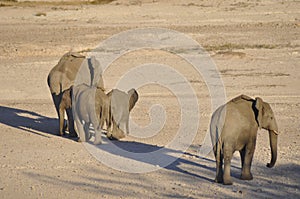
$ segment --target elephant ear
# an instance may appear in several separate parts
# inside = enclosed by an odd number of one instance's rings
[[[91,86],[95,86],[102,89],[104,92],[104,84],[102,76],[102,72],[103,72],[99,61],[97,60],[95,56],[90,56],[92,57],[88,58],[88,65],[90,73],[91,79]]]
[[[261,130],[262,126],[263,108],[263,103],[264,103],[262,99],[258,97],[256,98],[255,99],[255,107],[257,111],[256,115],[256,119],[259,127]]]
[[[129,111],[133,110],[132,109],[135,105],[138,100],[138,94],[136,90],[134,89],[132,89],[128,91],[129,99]]]

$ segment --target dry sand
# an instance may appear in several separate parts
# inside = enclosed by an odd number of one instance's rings
[[[259,1],[233,0],[229,1],[215,0],[188,0],[160,1],[118,0],[105,5],[27,4],[4,6],[8,3],[1,0],[0,15],[0,140],[0,198],[234,198],[300,198],[300,172],[299,131],[300,91],[300,22],[299,1],[286,0],[282,1],[273,0]],[[270,103],[275,113],[280,130],[278,160],[274,168],[270,169],[265,166],[270,160],[270,151],[267,131],[259,130],[252,170],[254,177],[252,181],[239,180],[240,164],[237,153],[233,161],[232,173],[234,186],[225,186],[213,182],[215,171],[214,157],[210,154],[205,158],[199,158],[197,152],[206,132],[211,112],[209,94],[202,77],[189,70],[182,70],[195,89],[199,100],[201,120],[197,135],[187,152],[179,159],[169,166],[150,173],[134,174],[116,170],[103,164],[90,155],[83,145],[67,138],[56,136],[58,125],[55,111],[46,82],[47,74],[64,53],[70,50],[79,51],[93,49],[103,40],[121,31],[143,27],[156,27],[172,29],[184,33],[200,43],[210,54],[222,76],[228,99],[243,93],[253,97],[259,96]],[[158,134],[148,139],[139,139],[130,136],[122,141],[130,147],[155,147],[162,146],[172,139],[178,127],[180,115],[176,99],[160,88],[149,88],[140,89],[140,99],[131,115],[138,124],[146,125],[150,121],[148,111],[152,103],[160,103],[165,106],[168,117],[165,128]],[[141,63],[143,60],[162,61],[179,69],[186,68],[183,61],[166,54],[157,56],[161,52],[141,51],[122,57],[104,74],[105,84],[109,90],[122,74],[120,68],[126,69]]]

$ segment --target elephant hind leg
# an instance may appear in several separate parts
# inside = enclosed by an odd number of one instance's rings
[[[216,175],[215,182],[219,183],[223,183],[223,168],[222,170],[223,162],[223,155],[220,148],[219,148],[220,143],[216,143],[216,144],[213,148],[216,161]]]
[[[223,156],[221,153],[220,156],[219,160],[216,160],[216,175],[215,182],[219,183],[223,183],[223,167],[222,169],[223,163]]]
[[[251,173],[251,166],[254,153],[255,145],[254,143],[254,145],[250,143],[244,148],[243,154],[244,158],[244,160],[242,164],[242,168],[241,179],[246,180],[252,180],[253,178],[252,174]]]
[[[239,151],[241,160],[241,165],[243,169],[244,166],[244,162],[245,158],[246,148],[244,147],[243,149]]]
[[[97,145],[102,143],[102,136],[101,138],[102,131],[100,127],[96,128],[95,129],[95,137],[94,144]]]
[[[90,131],[89,126],[90,128],[90,123],[89,122],[85,122],[83,126],[84,130],[84,137],[83,135],[84,139],[84,142],[87,142],[91,137]]]
[[[65,111],[64,107],[60,106],[59,109],[59,135],[62,136],[63,136],[65,132],[64,125],[64,109]]]
[[[234,151],[230,148],[226,149],[225,147],[224,152],[224,166],[223,183],[225,185],[232,185],[233,183],[231,179],[231,174],[230,169],[231,165],[231,161],[233,154]]]
[[[72,108],[67,108],[69,109],[66,109],[68,120],[69,133],[70,137],[77,137],[77,134],[74,127],[74,119],[73,115]]]

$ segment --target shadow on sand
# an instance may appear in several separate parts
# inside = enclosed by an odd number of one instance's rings
[[[12,127],[32,133],[41,136],[48,137],[50,137],[41,133],[45,133],[55,135],[55,132],[56,128],[58,132],[58,123],[57,119],[53,118],[46,117],[34,112],[20,109],[2,106],[0,106],[0,123]]]
[[[181,151],[168,148],[145,143],[130,141],[115,141],[108,142],[101,145],[97,145],[97,149],[99,149],[100,153],[105,152],[115,157],[117,162],[118,157],[130,161],[145,163],[149,165],[162,167],[168,170],[170,170],[198,178],[211,182],[214,180],[204,176],[198,175],[199,172],[195,172],[184,169],[183,165],[188,165],[188,167],[199,168],[206,170],[210,172],[214,172],[215,168],[206,165],[207,161],[211,163],[214,161],[206,158],[194,158],[198,156],[196,154],[186,153]],[[154,152],[157,155],[153,155]],[[169,162],[171,164],[165,164]],[[123,159],[119,161],[124,161]]]
[[[212,179],[201,176],[196,173],[182,169],[179,165],[186,164],[194,167],[198,167],[210,171],[214,171],[214,168],[207,166],[196,161],[192,161],[187,158],[176,158],[171,154],[185,154],[185,156],[196,156],[196,155],[170,149],[149,144],[131,141],[118,141],[114,140],[109,144],[98,145],[97,148],[106,152],[112,155],[121,155],[110,149],[109,145],[112,145],[121,149],[125,151],[130,152],[134,154],[145,153],[149,153],[161,150],[163,153],[159,155],[164,159],[168,160],[173,159],[172,163],[163,168],[174,171],[192,176],[206,180],[212,183]],[[50,118],[31,111],[24,110],[10,107],[0,106],[0,123],[18,129],[35,134],[41,136],[51,138],[46,134],[52,135],[56,135],[55,130],[58,130],[58,122],[56,118]],[[129,153],[120,154],[125,158],[148,164],[156,166],[160,163],[146,158],[142,158],[138,155],[134,156],[130,155],[125,155]],[[202,159],[205,161],[213,161],[211,160],[206,160]]]

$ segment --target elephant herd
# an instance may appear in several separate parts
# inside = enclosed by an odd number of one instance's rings
[[[64,135],[68,127],[70,137],[78,137],[78,142],[85,142],[91,140],[90,125],[92,124],[95,133],[94,138],[94,144],[101,144],[101,134],[105,124],[106,125],[107,133],[107,137],[111,139],[120,139],[125,137],[129,132],[128,124],[129,120],[129,114],[138,99],[138,94],[136,90],[132,89],[126,92],[114,89],[107,93],[105,93],[104,84],[102,76],[102,71],[99,63],[95,57],[87,58],[79,53],[69,52],[62,56],[57,65],[53,67],[48,76],[47,81],[59,119],[59,135]],[[66,126],[64,122],[65,111],[67,113],[68,121]]]
[[[50,71],[47,81],[59,119],[59,135],[63,135],[68,128],[70,136],[78,137],[78,141],[86,142],[90,140],[92,136],[90,132],[90,124],[94,129],[94,144],[100,144],[102,131],[106,124],[106,136],[111,139],[120,139],[125,137],[129,132],[129,114],[135,105],[139,97],[137,91],[133,88],[127,92],[114,89],[107,93],[105,92],[101,68],[99,63],[95,57],[88,58],[78,53],[68,52],[61,58],[56,66]],[[274,166],[277,158],[277,150],[278,128],[274,114],[269,104],[258,97],[254,99],[245,95],[240,95],[221,106],[213,113],[210,123],[210,132],[213,149],[216,161],[216,175],[215,182],[231,185],[230,166],[234,151],[239,151],[240,155],[242,168],[241,179],[246,180],[252,180],[251,168],[252,160],[254,154],[258,129],[262,129],[268,130],[269,134],[271,153],[271,161],[266,166],[270,168]],[[67,125],[64,124],[64,115],[66,111],[68,119]],[[88,75],[82,75],[78,76],[80,73]]]

